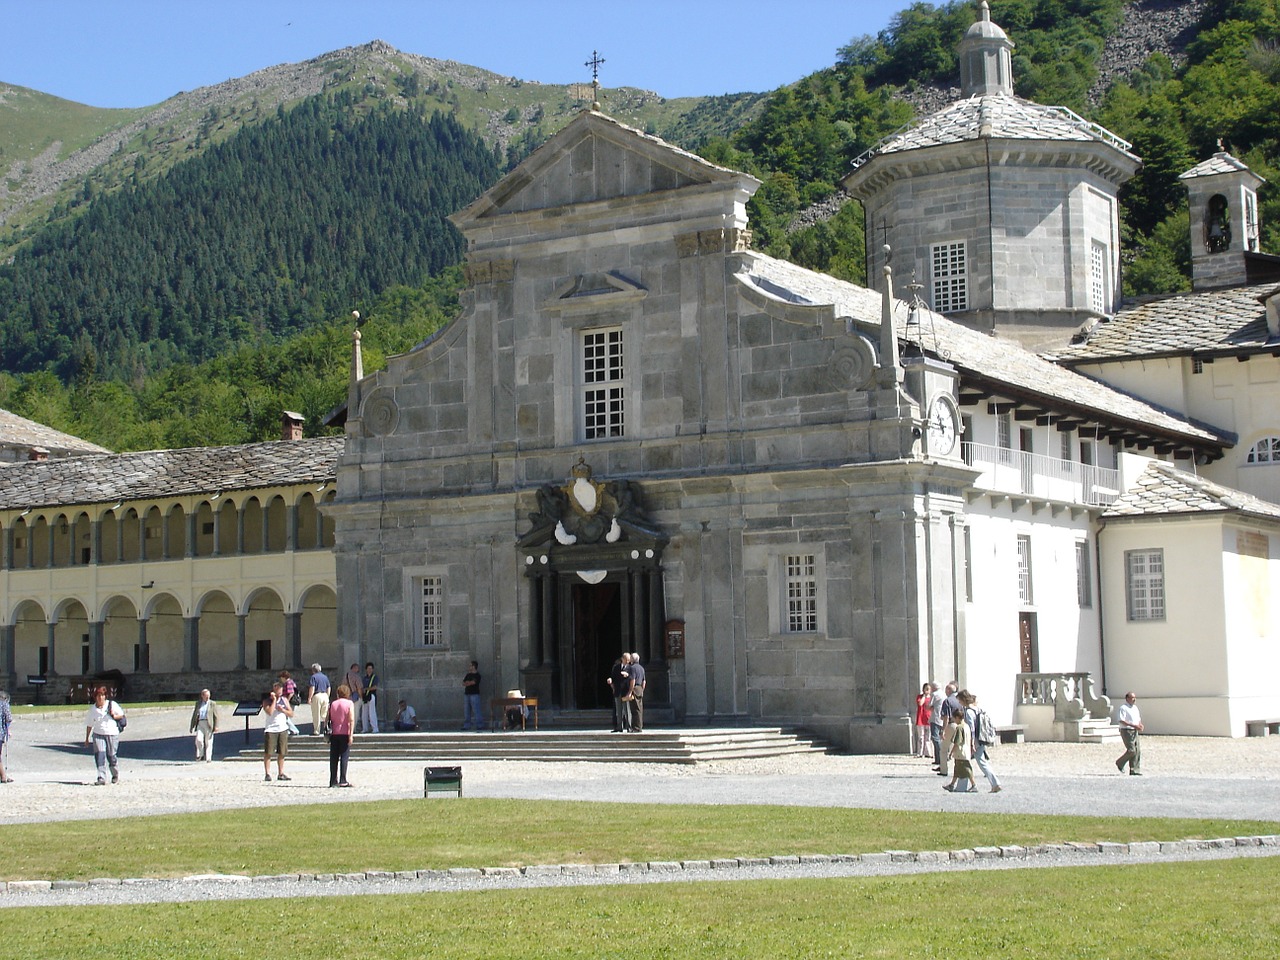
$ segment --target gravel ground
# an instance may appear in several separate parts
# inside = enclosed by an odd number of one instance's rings
[[[1280,737],[1234,740],[1151,736],[1144,738],[1144,777],[1119,775],[1113,765],[1118,746],[1039,743],[1001,746],[992,759],[1004,788],[1001,793],[949,794],[924,760],[900,756],[801,755],[768,759],[716,761],[694,766],[470,760],[463,764],[465,796],[617,801],[622,783],[630,801],[662,803],[758,803],[924,810],[1226,818],[1280,822]],[[357,739],[350,774],[354,790],[329,790],[326,765],[315,761],[289,762],[290,783],[263,782],[260,763],[229,760],[200,765],[189,760],[190,740],[185,734],[189,708],[133,710],[121,749],[119,785],[95,788],[92,754],[83,747],[83,720],[51,716],[16,718],[5,766],[14,782],[0,787],[0,823],[135,816],[236,807],[422,797],[421,762],[360,762]],[[0,895],[0,907],[406,892],[599,883],[639,883],[692,879],[749,879],[759,877],[856,876],[924,870],[1058,866],[1233,856],[1276,855],[1280,845],[1261,845],[1094,851],[1055,849],[969,861],[870,858],[849,862],[724,863],[660,868],[551,869],[518,874],[457,871],[395,877],[384,875],[302,879],[190,878],[180,881],[104,882],[42,891],[15,887]],[[242,728],[219,734],[218,756],[237,752],[245,742]]]

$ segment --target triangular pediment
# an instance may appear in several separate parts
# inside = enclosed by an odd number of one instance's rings
[[[716,184],[745,189],[749,195],[760,183],[749,175],[717,166],[687,152],[596,112],[583,112],[475,202],[450,218],[464,233],[468,224],[507,214],[518,214]]]

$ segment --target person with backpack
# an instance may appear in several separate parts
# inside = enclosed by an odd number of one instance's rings
[[[973,760],[991,785],[990,793],[997,793],[1003,790],[998,778],[991,768],[987,752],[998,742],[998,737],[992,720],[987,712],[976,706],[977,696],[967,691],[962,691],[960,697],[965,709],[965,718],[973,734]]]
[[[100,685],[94,689],[94,702],[89,705],[86,720],[86,731],[84,746],[89,747],[92,743],[97,771],[96,785],[104,785],[109,767],[112,784],[119,781],[117,754],[121,725],[125,715],[117,703],[108,697],[107,687]]]

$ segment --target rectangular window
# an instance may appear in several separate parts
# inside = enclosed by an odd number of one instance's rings
[[[1012,450],[1012,418],[1010,414],[1004,414],[997,417],[997,445],[1000,451],[1000,460],[1004,463],[1011,463],[1013,459]]]
[[[444,599],[443,578],[438,576],[430,576],[421,578],[422,619],[421,624],[421,642],[423,646],[439,646],[444,644]]]
[[[1092,608],[1091,570],[1091,558],[1088,541],[1077,541],[1076,546],[1077,584],[1078,606],[1082,608]]]
[[[1067,461],[1072,461],[1072,435],[1068,432],[1062,432],[1060,435],[1060,455],[1062,460]]]
[[[1163,561],[1163,550],[1126,551],[1125,558],[1126,586],[1128,617],[1129,621],[1165,620]]]
[[[805,633],[816,632],[818,628],[818,587],[815,554],[786,555],[785,567],[786,633]]]
[[[1032,568],[1031,553],[1031,539],[1029,535],[1017,535],[1018,592],[1019,600],[1022,605],[1029,606],[1033,604]]]
[[[1193,358],[1192,363],[1192,374],[1202,374],[1204,370],[1204,361],[1200,358]]]
[[[967,263],[965,242],[931,245],[933,309],[944,314],[967,310]]]
[[[583,332],[581,342],[582,399],[583,438],[589,440],[625,436],[626,391],[623,346],[623,334],[621,327]]]
[[[1104,314],[1109,312],[1110,299],[1108,295],[1107,274],[1107,249],[1106,245],[1096,240],[1092,242],[1090,268],[1090,292],[1091,306],[1094,311]]]

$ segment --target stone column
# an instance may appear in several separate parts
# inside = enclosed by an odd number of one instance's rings
[[[13,569],[13,531],[12,524],[4,527],[0,534],[0,569],[9,570]]]
[[[137,533],[138,545],[138,558],[140,562],[144,562],[149,559],[147,555],[146,532],[146,515],[140,511],[138,514],[138,529]]]
[[[170,525],[168,515],[161,514],[161,560],[166,560],[170,558],[171,548]]]
[[[221,555],[221,510],[215,508],[214,504],[210,504],[213,521],[213,543],[212,556],[216,557]]]
[[[90,527],[90,565],[98,565],[102,563],[102,527],[101,518],[91,520]]]
[[[650,610],[648,643],[649,647],[647,653],[654,665],[665,666],[665,609],[663,576],[661,570],[655,570],[648,573],[649,583],[648,599]],[[643,658],[646,652],[642,649],[642,665],[649,665]]]
[[[124,562],[124,526],[123,517],[117,511],[114,515],[116,522],[116,563]]]
[[[139,619],[138,624],[138,656],[137,673],[149,673],[148,619]]]
[[[288,551],[295,551],[299,548],[298,541],[298,505],[296,502],[286,507],[286,528],[285,549]]]
[[[247,642],[247,614],[236,614],[237,634],[237,656],[238,660],[236,669],[241,670],[247,670],[246,654]]]
[[[186,541],[184,549],[184,558],[191,559],[196,556],[196,544],[199,526],[198,517],[198,505],[194,510],[187,512],[185,519],[185,531]]]
[[[56,622],[50,622],[46,624],[47,630],[48,669],[47,676],[57,676],[56,647]]]
[[[189,672],[199,670],[199,617],[183,617],[184,631],[184,663],[183,670]]]
[[[105,670],[104,645],[104,621],[88,621],[90,641],[90,659],[91,669],[96,673]]]
[[[16,667],[16,625],[0,625],[0,664],[3,668],[3,673],[10,678],[10,686],[16,685],[15,679]]]
[[[245,511],[243,507],[236,507],[236,540],[235,551],[237,556],[243,556],[245,551]]]
[[[300,671],[302,666],[301,612],[284,614],[285,638],[285,655],[291,669],[295,671]]]
[[[55,542],[56,522],[50,522],[46,524],[47,536],[47,548],[46,567],[50,569],[55,568]]]

